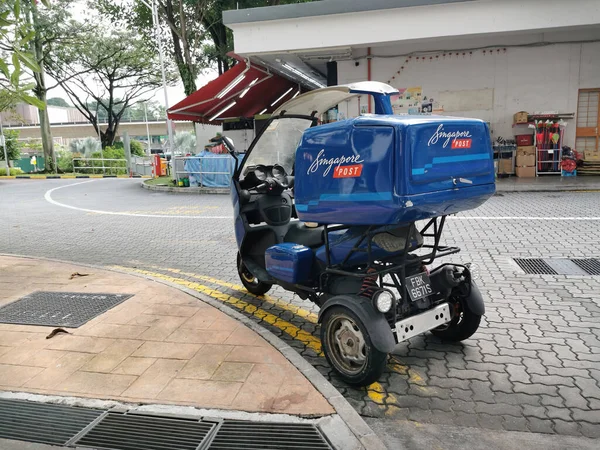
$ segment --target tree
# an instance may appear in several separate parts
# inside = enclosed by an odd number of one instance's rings
[[[53,0],[52,5],[45,8],[38,8],[34,1],[27,10],[27,17],[34,33],[31,43],[31,51],[34,56],[39,67],[38,71],[34,73],[35,84],[34,91],[36,98],[42,103],[47,104],[47,92],[57,85],[47,86],[46,79],[46,68],[50,62],[54,51],[57,46],[67,46],[79,41],[82,35],[91,33],[93,29],[87,24],[80,24],[73,21],[70,10],[76,0]],[[45,170],[51,172],[55,170],[54,163],[54,145],[50,128],[50,123],[47,108],[39,111],[40,130],[45,158]]]
[[[19,131],[15,130],[4,130],[3,134],[5,138],[6,151],[8,156],[9,161],[19,160],[20,156],[21,145],[18,140],[19,135]],[[4,148],[0,152],[0,160],[4,162]]]
[[[39,67],[29,49],[30,42],[34,37],[34,32],[22,15],[21,0],[5,0],[0,5],[0,112],[9,109],[22,100],[39,108],[44,108],[45,104],[32,96],[30,91],[33,87],[32,83],[22,84],[23,68],[28,68],[35,73],[39,71]],[[30,5],[34,0],[25,0],[25,5]]]
[[[50,106],[67,107],[71,107],[71,106],[66,100],[61,97],[54,97],[52,98],[48,98],[46,102],[48,103],[46,104]]]
[[[157,0],[161,21],[169,28],[161,31],[160,36],[171,50],[171,55],[178,69],[187,96],[196,91],[196,80],[201,71],[208,68],[216,68],[220,74],[229,69],[235,62],[226,55],[233,49],[231,31],[222,23],[222,12],[229,9],[277,5],[281,4],[305,2],[314,0]],[[103,14],[131,29],[139,30],[150,44],[155,45],[151,12],[141,0],[99,0],[94,3]]]
[[[79,41],[57,47],[48,68],[48,72],[63,88],[75,106],[95,128],[96,132],[100,134],[103,148],[114,143],[123,114],[129,106],[141,101],[144,96],[162,85],[156,69],[158,65],[154,52],[150,51],[143,40],[135,32],[123,31],[113,31],[109,36],[99,33],[81,36]],[[106,113],[107,127],[100,130],[98,118],[101,109]]]

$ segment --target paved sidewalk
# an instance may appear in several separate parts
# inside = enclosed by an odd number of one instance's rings
[[[336,413],[330,404],[286,358],[255,332],[211,306],[181,291],[158,283],[124,274],[47,261],[1,256],[0,261],[0,307],[38,290],[135,294],[131,298],[80,327],[67,329],[68,334],[60,333],[48,339],[53,327],[0,324],[0,390],[64,395],[115,400],[132,403],[157,403],[258,412],[283,413],[307,416],[321,416]],[[90,275],[68,279],[75,272]]]
[[[550,175],[544,175],[534,178],[521,178],[512,176],[508,178],[496,180],[496,188],[497,192],[542,192],[575,191],[600,190],[600,177],[596,176],[563,177]]]

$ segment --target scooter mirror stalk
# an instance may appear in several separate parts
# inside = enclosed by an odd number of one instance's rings
[[[235,164],[235,169],[234,173],[237,172],[238,168],[238,160],[236,155],[235,146],[233,140],[229,137],[224,136],[221,140],[221,141],[226,148],[229,154],[234,158]]]

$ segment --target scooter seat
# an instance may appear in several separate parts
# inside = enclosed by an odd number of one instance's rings
[[[306,227],[302,222],[296,221],[290,223],[290,226],[284,238],[284,242],[300,244],[310,248],[318,247],[324,244],[324,226],[312,227]]]

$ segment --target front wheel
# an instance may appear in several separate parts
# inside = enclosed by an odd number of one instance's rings
[[[366,328],[360,319],[349,309],[341,306],[333,306],[324,313],[321,325],[321,340],[325,356],[328,362],[346,383],[357,386],[365,386],[377,381],[385,369],[388,354],[375,349]]]
[[[262,282],[249,271],[243,262],[240,254],[238,251],[237,257],[237,261],[238,273],[241,281],[244,287],[252,294],[258,296],[262,296],[272,288],[272,284]]]
[[[481,319],[481,315],[476,314],[470,310],[465,299],[455,299],[453,303],[454,311],[454,316],[450,323],[431,330],[431,333],[443,340],[453,342],[458,342],[469,338],[476,332],[480,324]]]

